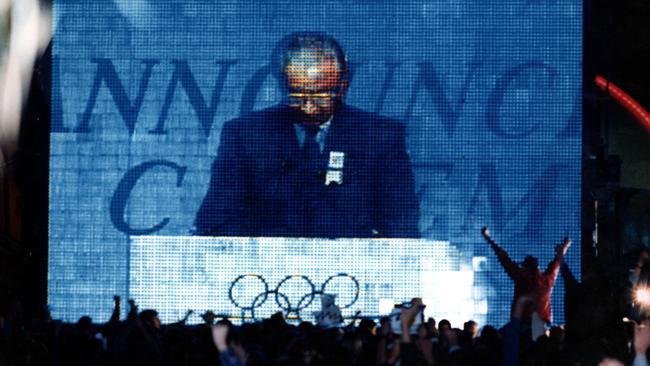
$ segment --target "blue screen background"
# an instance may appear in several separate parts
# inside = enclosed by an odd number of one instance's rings
[[[420,229],[424,238],[451,242],[470,263],[473,258],[488,258],[474,279],[486,290],[488,323],[499,326],[508,320],[513,286],[480,234],[480,227],[489,225],[495,239],[519,262],[527,254],[538,256],[542,270],[554,255],[553,247],[566,235],[575,240],[565,259],[576,276],[580,271],[580,221],[582,6],[580,0],[552,1],[510,0],[487,2],[468,0],[432,1],[386,1],[344,0],[251,2],[242,0],[196,1],[59,0],[54,2],[53,92],[50,167],[48,300],[56,317],[72,321],[87,313],[99,322],[110,318],[113,294],[129,295],[129,237],[133,235],[186,235],[191,231],[195,214],[205,194],[223,123],[241,114],[276,104],[281,96],[268,66],[272,49],[283,36],[294,31],[324,31],[335,37],[347,52],[354,73],[346,101],[352,105],[404,121],[421,207]],[[559,277],[552,296],[554,322],[563,323],[563,283]]]

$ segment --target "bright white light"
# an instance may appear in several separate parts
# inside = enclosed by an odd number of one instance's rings
[[[379,314],[382,315],[387,315],[391,312],[394,307],[394,300],[390,299],[379,299]]]
[[[650,307],[650,289],[646,286],[639,286],[635,289],[634,294],[634,300],[637,304],[641,306],[641,307],[648,308]]]
[[[432,316],[439,319],[444,318],[448,319],[454,325],[461,324],[470,319],[477,319],[474,306],[475,306],[472,290],[474,275],[473,271],[460,271],[449,268],[438,269],[443,266],[438,266],[436,270],[422,271],[420,280],[422,297],[424,302],[427,306],[425,312],[426,316]]]
[[[8,49],[0,49],[0,143],[9,143],[15,141],[18,136],[20,116],[30,83],[34,62],[38,54],[48,43],[50,36],[50,31],[49,27],[50,21],[49,15],[41,11],[38,1],[34,0],[27,0],[13,1],[9,7],[10,1],[0,1],[0,17],[11,16],[11,27],[8,35]]]

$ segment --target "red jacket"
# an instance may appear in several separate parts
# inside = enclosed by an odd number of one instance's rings
[[[527,294],[532,294],[535,304],[533,311],[537,312],[541,319],[547,323],[551,323],[551,305],[550,298],[552,289],[559,270],[560,261],[557,255],[548,265],[546,270],[542,273],[538,268],[533,270],[519,266],[518,264],[509,257],[508,253],[492,241],[491,246],[509,277],[514,281],[515,286],[514,290],[513,305],[520,296]],[[533,314],[525,314],[529,316]]]

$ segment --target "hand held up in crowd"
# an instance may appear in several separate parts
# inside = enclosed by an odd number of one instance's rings
[[[411,338],[410,329],[415,321],[415,316],[421,311],[423,306],[424,306],[421,298],[413,298],[411,301],[411,307],[402,309],[401,322],[401,331],[402,329],[401,342],[404,343],[411,343]]]
[[[556,256],[558,256],[558,258],[563,258],[568,250],[572,242],[568,237],[565,237],[562,244],[558,244],[555,248]]]
[[[650,319],[645,319],[639,323],[634,325],[634,335],[633,344],[635,356],[633,366],[648,366],[648,361],[646,355],[647,350],[650,346]]]

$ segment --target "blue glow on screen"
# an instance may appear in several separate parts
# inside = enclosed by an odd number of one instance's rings
[[[53,98],[50,168],[48,300],[56,317],[72,321],[88,313],[98,322],[110,318],[113,295],[131,296],[131,237],[140,235],[189,236],[198,207],[205,194],[223,123],[244,113],[276,104],[282,96],[267,66],[273,47],[284,35],[296,31],[323,31],[335,37],[347,52],[354,74],[346,100],[353,106],[403,121],[420,203],[420,229],[423,239],[450,243],[459,253],[460,266],[473,273],[473,286],[484,300],[474,311],[495,326],[508,320],[513,286],[480,234],[481,226],[489,226],[495,238],[517,262],[527,254],[538,256],[542,268],[554,257],[553,247],[567,235],[575,240],[565,259],[575,274],[580,273],[580,218],[582,3],[578,1],[373,1],[191,1],[54,1]],[[553,321],[563,323],[563,283],[559,276],[553,294]],[[359,261],[357,271],[371,264]],[[190,274],[192,262],[184,262]]]

